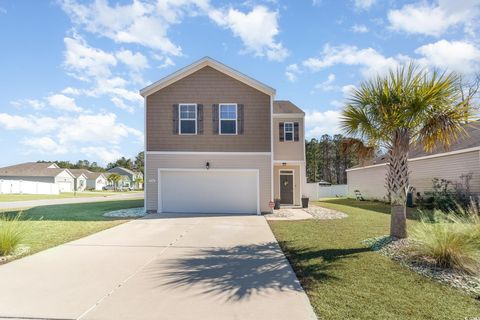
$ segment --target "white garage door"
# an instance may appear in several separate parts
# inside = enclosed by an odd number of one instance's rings
[[[72,190],[72,183],[70,182],[58,182],[58,186],[59,192],[71,192]]]
[[[252,170],[233,171],[213,170],[191,171],[167,171],[159,170],[159,212],[202,213],[245,213],[254,214],[258,212],[258,171]]]

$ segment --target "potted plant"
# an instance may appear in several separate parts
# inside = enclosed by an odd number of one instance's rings
[[[301,199],[302,204],[302,208],[308,208],[309,200],[309,198],[307,196],[303,195]]]
[[[274,202],[275,202],[274,209],[275,210],[279,210],[280,208],[280,199],[275,199]]]

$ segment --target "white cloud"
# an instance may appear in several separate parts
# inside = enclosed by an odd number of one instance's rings
[[[66,48],[64,60],[64,64],[66,69],[71,72],[72,75],[81,80],[85,81],[89,81],[93,78],[105,77],[109,77],[111,73],[110,67],[115,66],[117,63],[115,56],[100,49],[91,47],[81,38],[77,36],[73,38],[66,37],[64,40]]]
[[[5,113],[0,113],[0,127],[9,130],[22,130],[37,134],[49,132],[57,128],[59,124],[55,118],[47,117],[39,117],[32,115],[24,116],[12,115]]]
[[[24,138],[21,142],[22,144],[42,153],[52,154],[64,154],[69,151],[66,146],[62,146],[49,137],[39,137],[37,138],[33,137],[28,138]]]
[[[295,82],[298,78],[298,74],[302,73],[301,72],[301,71],[297,64],[290,64],[286,69],[285,74],[290,82]]]
[[[365,33],[369,31],[368,27],[362,24],[356,24],[352,26],[352,31],[355,33]]]
[[[117,58],[119,60],[125,64],[132,70],[138,72],[144,69],[149,67],[148,60],[144,55],[139,52],[133,53],[129,50],[120,50],[122,51],[118,51],[115,55]]]
[[[159,69],[166,68],[171,66],[175,66],[175,63],[170,57],[166,56],[161,56],[157,54],[153,54],[152,57],[156,60],[161,62],[161,64],[157,66]]]
[[[106,163],[113,162],[126,155],[122,153],[118,147],[109,148],[107,147],[84,147],[80,149],[80,152],[88,156],[89,157],[96,159],[100,159],[102,163]]]
[[[328,110],[326,111],[321,111],[307,112],[305,116],[306,134],[306,139],[317,138],[324,134],[328,134],[332,135],[341,133],[340,128],[340,121],[341,111],[335,110]]]
[[[278,21],[279,15],[277,11],[270,11],[266,6],[258,5],[253,8],[250,12],[245,13],[236,9],[231,8],[226,11],[218,10],[211,10],[209,13],[210,18],[220,26],[230,29],[234,35],[240,38],[245,45],[246,51],[251,52],[258,56],[266,56],[269,60],[282,61],[289,55],[288,51],[281,42],[277,42],[275,38],[279,33]]]
[[[316,85],[315,86],[316,89],[320,89],[324,91],[331,91],[335,89],[336,88],[333,84],[336,78],[335,74],[332,73],[328,75],[327,80],[326,80],[323,82]]]
[[[454,41],[440,40],[440,41],[422,46],[416,49],[414,52],[423,56],[421,60],[424,64],[432,65],[442,69],[446,68],[451,71],[456,71],[461,73],[468,74],[480,70],[480,49],[471,43],[460,41]]]
[[[21,108],[22,107],[29,107],[34,109],[35,110],[40,110],[44,108],[45,106],[45,102],[35,99],[22,99],[13,101],[10,102],[13,106]]]
[[[388,19],[393,30],[416,34],[420,34],[432,36],[439,36],[450,30],[452,27],[463,26],[466,32],[472,34],[475,24],[479,24],[477,20],[480,15],[480,2],[477,0],[437,0],[432,3],[423,1],[412,4],[408,4],[399,9],[391,10],[388,14]]]
[[[126,111],[130,113],[132,113],[134,112],[134,108],[128,105],[121,99],[117,97],[112,97],[111,100],[114,105],[121,109]]]
[[[60,92],[63,94],[70,95],[74,95],[76,96],[81,94],[83,92],[80,89],[71,87],[67,87]]]
[[[341,90],[343,94],[344,98],[348,98],[357,88],[355,85],[351,84],[350,84],[342,87]]]
[[[365,10],[368,9],[376,3],[376,0],[354,0],[354,4],[357,9],[361,9]]]
[[[399,59],[384,56],[372,48],[360,49],[355,46],[348,46],[346,45],[334,47],[327,44],[324,49],[320,58],[310,58],[304,61],[303,65],[312,71],[318,71],[335,65],[342,64],[353,66],[360,66],[362,74],[366,77],[370,77],[375,75],[378,73],[382,74],[386,72],[391,68],[395,68],[399,63]]]
[[[69,97],[62,94],[54,94],[50,96],[46,98],[46,99],[50,105],[56,109],[64,111],[79,112],[83,111],[84,110],[80,107],[76,105],[75,99]]]

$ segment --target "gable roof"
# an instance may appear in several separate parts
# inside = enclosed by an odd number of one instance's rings
[[[111,168],[113,169],[107,170],[111,173],[118,173],[117,171],[119,170],[124,172],[128,174],[135,175],[135,171],[134,173],[132,170],[122,167],[116,166],[118,167]]]
[[[480,149],[480,120],[478,120],[464,125],[464,128],[467,134],[461,137],[455,142],[451,145],[449,149],[445,150],[441,147],[437,148],[431,152],[425,152],[422,146],[417,146],[410,150],[409,155],[409,159],[418,158],[428,156],[447,154],[454,152],[461,152],[463,149],[466,152],[473,149]],[[378,165],[387,163],[387,158],[385,154],[372,159],[366,160],[360,165],[355,166],[349,169],[358,169],[374,165]]]
[[[144,98],[171,84],[207,66],[209,66],[229,76],[254,88],[269,95],[274,95],[276,90],[246,75],[223,64],[216,60],[209,57],[205,57],[167,76],[140,90],[140,93]]]
[[[303,110],[302,110],[290,101],[288,100],[276,100],[274,101],[273,102],[273,113],[276,114],[286,114],[290,113],[305,114]]]
[[[46,163],[26,162],[28,163],[23,163],[6,167],[0,168],[0,176],[7,176],[30,177],[55,177],[64,171],[66,171],[73,176],[73,175],[68,169],[60,168],[54,163]]]
[[[106,178],[103,172],[93,172],[87,169],[69,169],[69,171],[70,171],[77,177],[82,174],[89,180],[93,179],[97,179],[100,175],[104,175],[105,179]]]

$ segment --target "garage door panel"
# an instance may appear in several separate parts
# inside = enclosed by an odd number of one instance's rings
[[[221,171],[209,170],[207,171],[160,171],[160,190],[161,194],[160,199],[163,212],[207,213],[256,213],[258,192],[257,187],[257,172],[253,171]]]

